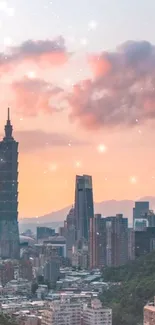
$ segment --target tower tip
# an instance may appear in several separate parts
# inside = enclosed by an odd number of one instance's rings
[[[8,106],[8,121],[10,121],[10,108]]]
[[[8,106],[7,113],[7,119],[5,127],[5,139],[12,139],[12,133],[13,129],[11,124],[10,115],[10,109]]]

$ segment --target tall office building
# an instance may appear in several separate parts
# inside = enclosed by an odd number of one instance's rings
[[[10,119],[10,113],[8,108],[8,115],[7,122],[5,128],[5,135],[3,139],[0,143],[0,257],[4,259],[8,258],[15,259],[19,259],[19,241],[18,218],[18,143],[14,139],[12,135],[13,130]]]
[[[141,201],[139,202],[135,202],[135,207],[133,209],[133,224],[134,230],[138,231],[139,229],[141,232],[142,228],[147,227],[147,219],[146,214],[149,213],[149,202]]]
[[[76,235],[78,241],[82,238],[86,239],[88,242],[89,236],[90,217],[91,218],[93,218],[94,214],[93,194],[92,181],[92,177],[87,175],[82,175],[84,176],[76,176],[75,198],[75,215]]]

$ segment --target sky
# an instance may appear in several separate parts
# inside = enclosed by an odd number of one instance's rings
[[[0,1],[0,133],[2,137],[7,111],[7,106],[11,106],[11,116],[14,129],[14,136],[19,142],[19,218],[39,216],[60,209],[73,203],[74,197],[75,178],[76,174],[87,174],[93,176],[93,189],[95,202],[106,200],[136,199],[146,195],[154,195],[155,187],[155,147],[155,37],[154,33],[155,23],[154,19],[155,5],[154,0],[129,0],[30,0],[12,0]]]

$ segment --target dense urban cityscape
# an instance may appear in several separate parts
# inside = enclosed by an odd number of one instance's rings
[[[18,222],[18,145],[13,136],[13,129],[10,117],[10,112],[8,108],[8,115],[5,127],[5,134],[3,139],[0,143],[0,256],[0,310],[3,315],[10,316],[18,325],[74,325],[112,325],[113,308],[109,304],[104,304],[104,295],[114,289],[121,287],[121,281],[107,281],[104,277],[104,270],[116,270],[126,265],[131,265],[147,254],[151,254],[155,248],[155,213],[150,210],[149,202],[136,202],[133,211],[133,228],[128,228],[128,219],[121,214],[107,217],[94,213],[93,188],[92,177],[88,175],[76,176],[75,185],[75,201],[64,222],[64,226],[59,228],[58,230],[46,227],[36,226],[36,233],[32,233],[31,228],[19,235]],[[144,308],[144,325],[155,324],[155,308],[152,300]],[[115,318],[113,324],[117,324]]]
[[[0,325],[155,325],[155,139],[155,39],[153,31],[155,26],[155,0],[77,0],[0,0]]]

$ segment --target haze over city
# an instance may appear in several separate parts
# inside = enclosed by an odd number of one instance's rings
[[[61,0],[45,1],[39,0],[28,1],[22,0],[0,1],[0,75],[1,79],[0,110],[0,133],[3,138],[3,130],[7,115],[7,107],[11,106],[11,118],[14,129],[14,136],[19,142],[19,217],[35,217],[68,206],[74,202],[75,174],[82,174],[93,175],[94,202],[112,199],[136,199],[143,196],[154,195],[155,176],[154,159],[154,141],[155,137],[154,118],[155,91],[154,72],[155,55],[154,18],[155,2],[150,0],[148,5],[146,1],[141,0],[133,1],[81,0],[77,1],[65,0],[65,7]]]

